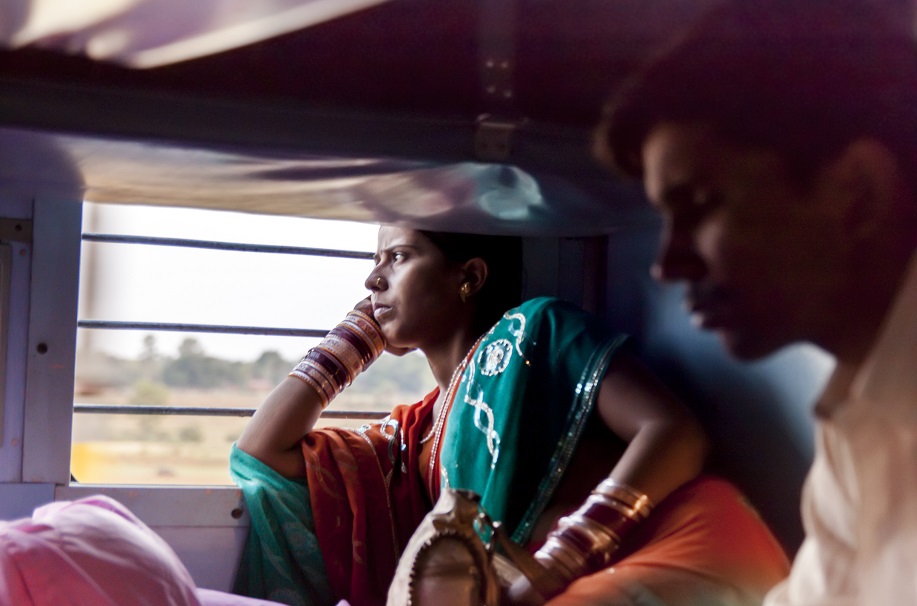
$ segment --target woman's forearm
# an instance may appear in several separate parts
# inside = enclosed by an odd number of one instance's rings
[[[621,458],[613,468],[609,476],[618,482],[633,487],[646,494],[655,503],[659,503],[681,485],[697,476],[702,469],[709,446],[703,430],[696,421],[687,416],[649,421],[639,428]]]
[[[290,477],[301,477],[305,475],[305,466],[299,447],[300,440],[312,430],[322,411],[331,401],[381,354],[385,347],[385,339],[372,317],[358,308],[348,313],[344,320],[329,332],[321,342],[310,350],[283,381],[271,393],[258,409],[237,443],[238,448],[260,460],[281,474]]]
[[[600,416],[610,429],[628,443],[628,447],[612,469],[609,476],[646,494],[657,504],[679,486],[693,478],[701,471],[709,446],[703,429],[686,407],[672,394],[633,356],[621,354],[611,366],[600,387],[597,405]]]
[[[599,389],[597,411],[606,425],[629,445],[614,465],[609,476],[597,486],[578,509],[560,519],[534,556],[565,583],[608,566],[618,550],[658,503],[681,485],[695,477],[702,468],[708,446],[703,431],[684,406],[657,381],[637,360],[628,354],[620,354],[610,367]]]
[[[305,467],[299,444],[303,437],[312,430],[322,411],[322,400],[315,389],[294,377],[287,377],[273,390],[257,410],[237,442],[237,447],[256,458],[286,477],[305,477]]]

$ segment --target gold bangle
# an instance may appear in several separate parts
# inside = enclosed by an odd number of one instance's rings
[[[329,335],[312,349],[318,350],[333,358],[341,368],[346,375],[344,386],[349,385],[362,368],[362,362],[358,352],[347,342],[333,337]]]
[[[376,321],[362,311],[353,310],[346,315],[344,320],[327,333],[320,343],[311,349],[300,361],[289,374],[313,388],[319,396],[323,409],[328,406],[333,398],[352,382],[357,375],[364,370],[384,351],[385,344],[384,336]]]
[[[328,403],[344,388],[338,383],[320,367],[316,363],[309,362],[304,369],[298,371],[306,375],[319,384],[326,396]],[[297,369],[292,372],[297,372]]]
[[[654,505],[649,496],[627,485],[620,483],[609,477],[600,483],[593,492],[593,494],[601,495],[619,502],[625,505],[632,511],[634,515],[642,518],[646,518],[654,507]]]
[[[322,409],[326,408],[330,402],[328,395],[321,385],[308,375],[304,373],[294,370],[288,376],[295,378],[303,382],[312,388],[319,397]]]
[[[545,543],[535,554],[537,558],[545,562],[569,583],[581,576],[606,568],[627,535],[650,513],[653,504],[646,495],[608,478],[599,485],[576,511],[559,519],[554,530],[549,534]]]
[[[340,361],[330,353],[317,346],[309,350],[301,362],[301,364],[311,365],[322,371],[322,374],[328,376],[330,381],[340,391],[347,383],[349,379],[349,374]]]
[[[378,356],[374,348],[374,345],[368,335],[354,323],[344,320],[335,330],[344,332],[359,343],[365,351],[365,354],[360,352],[362,366],[360,371],[365,370]],[[337,334],[342,337],[345,335]]]
[[[328,371],[319,364],[305,357],[294,369],[291,374],[296,373],[307,375],[319,384],[330,400],[335,396],[342,391],[343,387]]]
[[[377,355],[381,355],[386,346],[386,340],[377,321],[366,313],[358,310],[353,310],[346,315],[345,319],[350,319],[367,333],[371,339],[374,346],[374,350],[378,352]]]
[[[546,567],[554,571],[562,578],[565,583],[569,583],[581,575],[586,564],[585,558],[569,545],[554,537],[549,537],[544,544],[535,554],[535,558],[543,563]]]

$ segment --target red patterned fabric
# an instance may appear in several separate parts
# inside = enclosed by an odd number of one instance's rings
[[[361,605],[383,604],[399,557],[409,538],[431,506],[418,471],[422,432],[440,390],[436,389],[416,405],[396,407],[387,419],[364,430],[326,429],[310,432],[302,442],[316,533],[324,558],[327,574],[335,595]]]

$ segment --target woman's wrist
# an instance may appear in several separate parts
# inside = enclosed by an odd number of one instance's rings
[[[601,570],[610,564],[615,553],[640,522],[648,516],[653,506],[648,496],[626,485],[617,482],[609,478],[602,482],[591,494],[579,509],[567,516],[562,517],[535,556],[541,563],[555,571],[568,583],[582,576]]]
[[[384,351],[386,345],[384,337],[379,326],[371,316],[358,310],[351,310],[339,324],[329,332],[320,343],[311,349],[288,375],[302,381],[314,389],[318,395],[323,409]]]

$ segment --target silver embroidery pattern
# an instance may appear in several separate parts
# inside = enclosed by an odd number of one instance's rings
[[[511,327],[507,330],[515,337],[515,349],[522,357],[521,344],[525,337],[526,317],[520,313],[512,313],[507,312],[503,317],[507,320],[516,320],[519,322],[519,326],[516,330]]]
[[[507,367],[514,350],[524,359],[522,351],[522,344],[526,337],[525,329],[527,321],[524,313],[508,313],[503,316],[505,320],[518,322],[518,326],[509,325],[508,332],[514,337],[514,342],[507,339],[499,339],[487,344],[479,354],[473,357],[462,381],[465,385],[465,393],[462,399],[464,403],[474,408],[473,421],[475,428],[484,434],[491,459],[491,469],[495,468],[500,453],[501,437],[496,430],[493,410],[485,400],[483,390],[474,379],[479,365],[481,375],[494,376],[503,372]],[[496,327],[492,327],[487,334],[492,334]],[[531,364],[530,360],[525,360],[526,366]]]
[[[386,416],[377,424],[364,424],[353,431],[359,435],[372,446],[371,438],[366,434],[375,427],[388,443],[387,453],[390,462],[396,469],[400,461],[401,473],[407,472],[404,454],[406,447],[402,430],[399,422],[392,419],[390,416]]]
[[[494,415],[490,406],[483,400],[484,394],[482,389],[475,382],[476,365],[474,359],[467,370],[467,383],[466,392],[463,401],[474,408],[473,420],[474,426],[484,434],[491,459],[491,470],[495,467],[500,451],[500,437],[494,426]]]
[[[513,347],[509,340],[505,339],[498,339],[485,347],[479,357],[484,360],[481,369],[481,374],[488,376],[494,376],[503,372],[508,365],[513,353]]]

